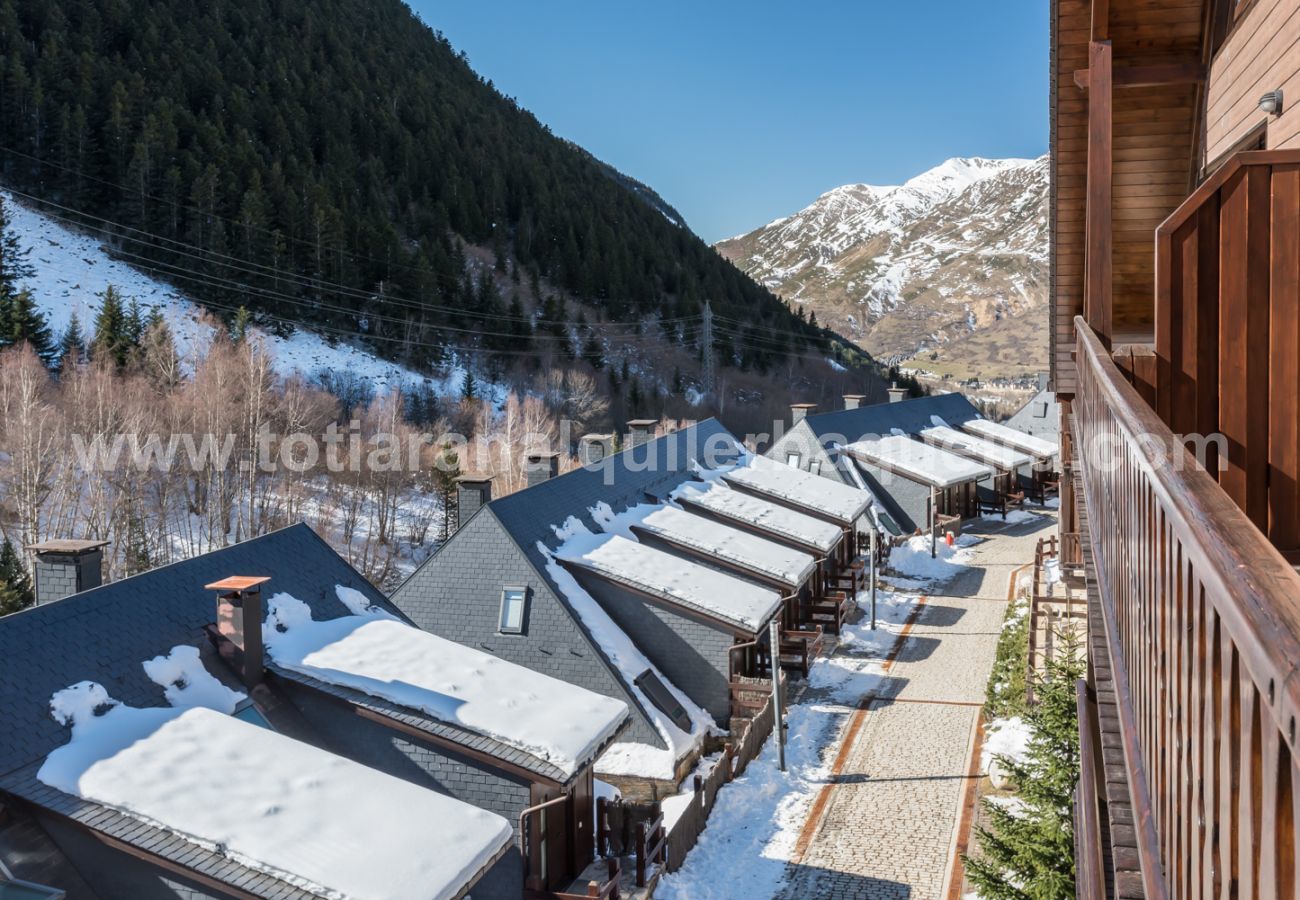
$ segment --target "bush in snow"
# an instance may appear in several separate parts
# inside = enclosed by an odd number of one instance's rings
[[[1049,662],[1046,676],[1035,690],[1039,702],[1024,714],[1032,732],[1023,762],[1008,756],[997,757],[1000,765],[1017,787],[1020,803],[1013,805],[984,801],[990,827],[977,829],[978,855],[964,857],[967,875],[981,897],[1014,900],[1064,900],[1075,896],[1074,836],[1072,816],[1073,795],[1079,772],[1078,726],[1076,714],[1075,683],[1084,671],[1077,641],[1066,638],[1066,648],[1060,660]]]

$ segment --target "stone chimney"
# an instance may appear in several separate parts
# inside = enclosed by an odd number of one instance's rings
[[[39,605],[99,587],[102,583],[102,549],[110,542],[91,540],[49,540],[25,548],[35,554],[35,602]]]
[[[628,447],[636,447],[646,443],[651,439],[659,420],[653,419],[638,419],[628,421],[629,436]]]
[[[552,452],[532,452],[526,455],[526,466],[527,486],[531,487],[540,484],[553,478],[558,474],[559,454]]]
[[[900,402],[906,398],[907,392],[907,388],[900,388],[895,381],[888,390],[889,403],[895,403]]]
[[[1046,373],[1039,373],[1037,376],[1037,387],[1039,391],[1045,391],[1048,389],[1049,381],[1049,375]]]
[[[857,394],[843,394],[844,410],[854,410],[860,408],[863,402],[866,398],[865,395]]]
[[[229,644],[222,653],[229,652],[228,661],[246,687],[254,687],[262,681],[264,670],[262,584],[269,581],[268,577],[232,576],[205,586],[206,590],[216,591],[216,616],[218,633]]]
[[[492,500],[491,478],[475,475],[464,475],[457,478],[457,529],[464,526],[477,510]]]
[[[579,459],[581,464],[585,466],[595,465],[613,453],[614,434],[585,434],[579,440]]]
[[[797,424],[809,415],[815,413],[818,405],[814,403],[796,403],[791,405],[792,417],[791,425]]]

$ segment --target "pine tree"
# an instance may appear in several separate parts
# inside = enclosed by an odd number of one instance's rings
[[[127,576],[149,571],[152,567],[152,562],[147,535],[143,521],[133,505],[128,511],[127,532],[124,551],[124,565]]]
[[[440,539],[445,542],[458,527],[457,481],[461,473],[458,456],[451,442],[447,442],[440,453],[433,472],[434,491],[441,501],[443,511],[440,526]]]
[[[11,225],[6,204],[0,199],[0,305],[7,309],[8,303],[19,293],[19,283],[34,274],[34,268],[28,259],[30,248],[23,248]]]
[[[50,333],[45,317],[36,306],[29,290],[20,290],[9,299],[6,320],[8,331],[4,337],[3,343],[7,345],[19,344],[25,341],[30,344],[34,352],[48,365],[53,365],[58,359],[58,348]]]
[[[125,336],[131,348],[137,346],[143,336],[146,325],[146,320],[137,298],[132,297],[127,307],[125,319]]]
[[[465,375],[462,387],[462,398],[468,401],[472,401],[478,399],[478,390],[476,380],[472,369],[467,367],[465,371]]]
[[[967,874],[981,896],[995,900],[1066,900],[1075,896],[1073,796],[1079,773],[1078,724],[1076,714],[1075,684],[1083,670],[1077,639],[1063,634],[1064,656],[1051,662],[1035,693],[1039,701],[1025,716],[1032,732],[1026,759],[1022,764],[1005,757],[998,758],[1017,787],[1019,804],[1012,808],[985,801],[991,827],[976,830],[981,854],[964,858]]]
[[[16,612],[33,604],[35,599],[31,577],[10,540],[6,537],[0,547],[0,615]]]
[[[229,331],[230,339],[236,344],[242,343],[246,337],[251,323],[251,314],[247,307],[241,305],[235,313],[232,319]]]
[[[87,352],[86,343],[78,315],[74,311],[70,317],[68,325],[59,341],[59,358],[61,362],[71,357],[73,364],[78,364],[85,359]]]
[[[92,346],[92,355],[110,359],[118,366],[124,366],[132,346],[129,341],[127,318],[120,293],[110,284],[99,296],[102,302],[95,322]]]

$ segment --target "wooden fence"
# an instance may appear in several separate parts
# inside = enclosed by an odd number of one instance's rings
[[[655,877],[656,869],[671,873],[680,868],[706,826],[720,790],[726,784],[742,775],[750,762],[757,757],[773,729],[774,708],[769,694],[768,702],[749,722],[736,741],[726,743],[717,761],[707,774],[694,776],[692,800],[665,834],[661,835],[663,816],[658,814],[651,822],[638,825],[635,846],[637,885],[642,886]],[[604,800],[598,802],[598,821],[605,818]],[[604,847],[604,838],[598,834],[599,846]]]
[[[1300,577],[1217,482],[1174,443],[1173,433],[1121,374],[1108,351],[1082,318],[1076,319],[1079,384],[1073,407],[1078,446],[1075,452],[1089,518],[1088,540],[1094,564],[1099,608],[1114,679],[1120,747],[1128,777],[1136,845],[1146,897],[1296,897],[1299,890],[1295,861],[1300,850],[1300,777],[1295,748],[1297,717],[1300,713]]]

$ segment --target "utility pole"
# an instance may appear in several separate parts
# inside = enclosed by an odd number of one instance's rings
[[[878,531],[874,521],[870,527],[870,562],[869,566],[870,588],[871,630],[875,632],[877,625],[877,551]]]
[[[703,306],[701,339],[702,347],[702,368],[703,390],[705,396],[712,396],[715,387],[713,316],[709,303],[706,299]]]
[[[770,653],[772,677],[772,687],[773,725],[778,751],[779,770],[785,772],[785,738],[781,697],[780,626],[775,616],[769,626]]]

